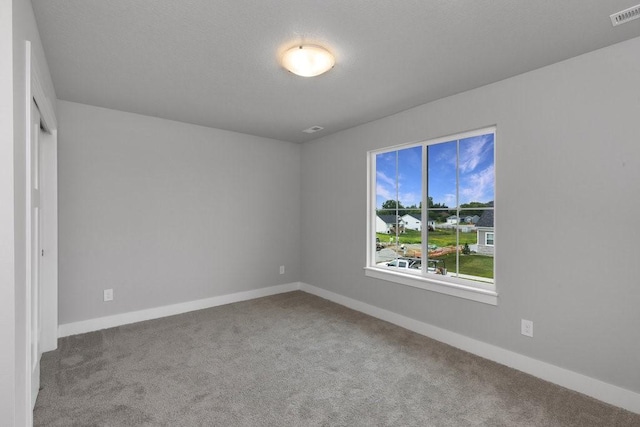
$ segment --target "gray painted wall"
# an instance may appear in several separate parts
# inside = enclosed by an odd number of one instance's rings
[[[640,111],[637,83],[640,72],[640,38],[422,106],[305,144],[302,151],[302,280],[306,283],[583,374],[640,393],[640,333],[640,288],[637,267],[640,235],[636,229],[614,219],[620,216],[631,218],[640,208],[640,132],[637,125]],[[500,297],[497,307],[365,277],[366,155],[368,150],[470,130],[496,124],[497,128],[496,194],[496,283]],[[534,320],[534,339],[520,335],[520,318]]]
[[[59,292],[61,324],[298,281],[300,274],[300,145],[73,103],[60,101],[58,105],[59,133]],[[103,303],[103,289],[114,289],[114,302]],[[279,275],[279,265],[286,265],[286,275]]]

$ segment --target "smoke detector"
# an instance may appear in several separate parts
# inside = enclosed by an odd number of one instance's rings
[[[324,129],[323,127],[319,126],[315,125],[317,126],[313,126],[307,129],[303,130],[304,133],[310,133],[308,134],[314,133],[320,131]]]
[[[640,18],[640,5],[637,5],[614,14],[610,15],[611,21],[613,26],[617,26],[639,18]]]

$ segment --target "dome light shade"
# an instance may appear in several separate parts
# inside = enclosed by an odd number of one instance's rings
[[[329,51],[322,47],[313,45],[298,45],[286,51],[282,57],[281,63],[284,68],[297,75],[305,77],[313,77],[324,73],[332,68],[335,64],[335,58]]]

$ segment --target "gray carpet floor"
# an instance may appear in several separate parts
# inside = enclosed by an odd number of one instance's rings
[[[42,388],[34,410],[35,426],[584,426],[640,426],[640,416],[535,378],[306,293],[293,292],[60,339],[59,349],[42,356]]]

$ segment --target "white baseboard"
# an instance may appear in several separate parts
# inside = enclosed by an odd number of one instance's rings
[[[298,289],[391,323],[412,331],[501,364],[521,371],[542,379],[636,413],[640,413],[640,394],[590,377],[489,344],[422,322],[407,317],[396,313],[301,282]]]
[[[143,321],[155,319],[228,304],[298,290],[300,286],[299,282],[286,284],[214,297],[182,303],[114,315],[59,325],[58,332],[58,337],[62,337],[95,331]]]
[[[380,319],[504,365],[619,407],[640,414],[640,394],[590,377],[489,344],[444,329],[347,297],[305,283],[296,282],[286,284],[160,307],[59,325],[59,337],[74,335],[188,312],[298,290],[309,293]]]

